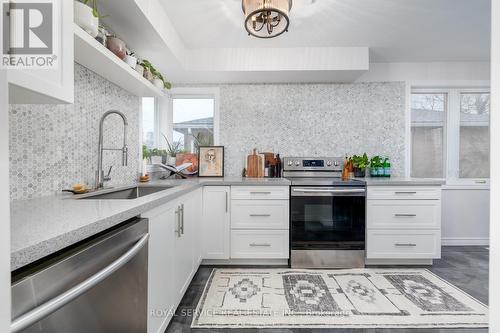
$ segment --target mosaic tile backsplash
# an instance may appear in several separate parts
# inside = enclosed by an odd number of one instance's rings
[[[111,165],[113,166],[110,185],[128,183],[134,181],[140,168],[139,161],[139,133],[141,98],[132,95],[89,70],[75,63],[75,103],[71,105],[10,105],[10,191],[12,200],[26,199],[53,194],[80,182],[93,186],[97,167],[97,154],[99,119],[105,111],[112,109],[120,110],[127,116],[129,125],[127,139],[129,150],[128,167],[121,166],[121,152],[104,152],[103,166],[106,172]],[[105,120],[104,131],[104,147],[121,147],[123,128],[121,118],[115,114]]]
[[[346,154],[361,154],[365,152],[370,155],[380,154],[390,157],[393,176],[404,176],[405,138],[405,84],[401,82],[386,83],[328,84],[225,85],[220,86],[220,144],[225,146],[225,174],[229,176],[241,175],[245,159],[254,147],[261,151],[272,151],[283,156],[342,156]]]

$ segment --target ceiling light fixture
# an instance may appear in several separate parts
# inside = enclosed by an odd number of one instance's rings
[[[289,13],[292,6],[292,0],[242,0],[242,5],[245,16],[245,27],[249,34],[259,38],[272,38],[278,36],[287,31],[290,23],[289,17]]]

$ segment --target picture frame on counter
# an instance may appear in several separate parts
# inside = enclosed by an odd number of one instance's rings
[[[198,166],[198,177],[224,177],[224,146],[200,146],[198,150],[198,157],[199,161]]]

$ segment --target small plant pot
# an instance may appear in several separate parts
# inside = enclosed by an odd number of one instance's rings
[[[135,69],[137,64],[137,58],[133,56],[127,54],[123,60],[133,69]]]
[[[107,48],[111,51],[118,57],[123,60],[126,56],[126,46],[125,42],[120,39],[116,37],[108,37],[107,40]]]
[[[137,64],[135,68],[136,72],[140,73],[139,74],[139,75],[144,76],[144,67],[142,65],[138,64]]]
[[[162,163],[162,156],[152,156],[151,159],[151,164],[158,164]]]
[[[354,174],[354,177],[359,178],[364,178],[366,175],[366,169],[364,169],[354,168],[353,170]]]
[[[74,22],[90,35],[94,38],[98,36],[99,22],[99,18],[94,16],[93,13],[92,8],[83,3],[78,1],[74,1]]]
[[[378,169],[376,168],[370,168],[370,176],[373,177],[378,177]]]
[[[149,68],[145,68],[144,70],[143,77],[147,79],[148,81],[152,82],[154,78],[152,73],[151,72]]]
[[[153,85],[159,89],[163,89],[164,85],[163,81],[162,80],[158,78],[154,78],[152,84],[153,82]]]
[[[167,156],[167,160],[166,161],[168,165],[176,166],[176,157],[174,156]]]

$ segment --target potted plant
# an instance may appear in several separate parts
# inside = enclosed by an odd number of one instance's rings
[[[137,59],[137,63],[135,68],[136,72],[138,72],[143,78],[144,76],[144,71],[145,69],[142,64],[143,61],[139,59]]]
[[[133,69],[135,69],[137,64],[137,57],[136,57],[134,52],[132,52],[129,50],[127,50],[127,53],[124,59],[123,60]]]
[[[173,141],[171,144],[170,142],[166,136],[162,133],[162,135],[165,140],[167,144],[166,155],[166,164],[172,165],[176,166],[176,160],[177,154],[181,153],[182,150],[181,145],[181,141]]]
[[[372,158],[370,161],[370,175],[373,177],[378,177],[379,175],[379,169],[382,169],[383,171],[383,165],[381,157],[377,155],[377,156],[372,157]]]
[[[153,76],[153,72],[154,68],[150,62],[148,60],[144,59],[141,63],[140,65],[144,68],[143,75],[143,77],[147,79],[148,81],[152,82],[154,78]]]
[[[97,37],[99,30],[99,21],[100,15],[97,6],[97,0],[86,0],[78,1],[74,0],[74,22],[94,38]]]
[[[153,85],[159,89],[162,89],[164,84],[162,78],[161,74],[155,70],[155,72],[153,74],[153,82],[152,80]]]
[[[352,160],[354,176],[357,177],[361,177],[361,178],[366,176],[366,171],[367,167],[371,164],[366,153],[365,152],[362,156],[358,156],[356,155],[352,156]]]
[[[143,145],[142,148],[142,153],[143,159],[147,160],[150,164],[151,160],[150,160],[151,158],[151,152],[147,146],[145,145]]]

